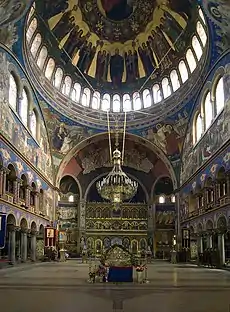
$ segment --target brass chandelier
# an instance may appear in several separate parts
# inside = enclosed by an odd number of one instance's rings
[[[138,188],[138,183],[129,178],[126,174],[122,169],[121,166],[124,160],[125,134],[126,122],[126,112],[125,114],[123,136],[123,150],[121,154],[119,148],[119,143],[118,139],[119,135],[118,120],[116,120],[115,135],[115,149],[112,155],[111,140],[110,126],[109,117],[109,113],[107,113],[108,124],[109,144],[110,154],[110,158],[113,163],[113,167],[111,172],[104,178],[96,184],[97,190],[102,198],[108,200],[116,206],[122,203],[123,201],[131,199],[135,196]]]

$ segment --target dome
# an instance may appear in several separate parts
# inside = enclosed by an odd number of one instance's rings
[[[188,92],[189,88],[185,86],[189,77],[194,74],[198,64],[203,61],[208,40],[206,23],[203,14],[196,1],[158,0],[146,0],[142,1],[132,0],[80,0],[78,1],[67,0],[58,1],[54,4],[48,1],[36,1],[28,19],[28,27],[26,33],[26,40],[28,48],[28,59],[36,61],[36,68],[32,68],[32,73],[42,70],[46,79],[75,105],[75,112],[80,111],[78,103],[87,109],[105,111],[110,110],[114,112],[147,110],[155,113],[154,109],[159,108],[158,104],[168,100],[178,90],[184,87],[184,93]]]

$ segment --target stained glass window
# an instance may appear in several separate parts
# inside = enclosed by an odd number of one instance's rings
[[[170,96],[171,94],[171,90],[168,78],[164,78],[162,81],[162,87],[164,98],[166,98]]]
[[[143,107],[142,106],[140,95],[138,92],[135,92],[133,95],[133,106],[134,110],[139,110]]]
[[[33,110],[30,114],[30,129],[32,134],[35,139],[37,138],[37,119],[35,111]]]
[[[80,97],[81,93],[81,85],[79,83],[75,83],[73,88],[71,96],[73,101],[78,102],[79,102]]]
[[[144,108],[147,108],[151,106],[152,104],[152,100],[151,95],[149,89],[145,89],[143,92],[143,100]]]
[[[181,78],[183,83],[187,81],[188,79],[188,71],[186,65],[184,61],[181,61],[179,64],[179,70]]]
[[[40,52],[38,57],[37,62],[38,67],[42,70],[46,59],[48,54],[47,48],[44,46],[43,46]]]
[[[216,86],[215,99],[216,97],[216,109],[218,115],[222,110],[224,108],[225,102],[225,97],[223,77],[221,78],[220,78]]]
[[[179,89],[180,85],[180,83],[178,75],[176,70],[173,70],[170,75],[170,78],[172,83],[173,91],[175,91]]]
[[[188,49],[187,54],[186,52],[186,57],[191,73],[194,71],[197,65],[196,62],[194,55],[191,49]]]
[[[13,75],[14,74],[10,74],[9,89],[9,103],[10,105],[13,109],[15,112],[17,109],[17,104],[18,90],[16,81]]]
[[[127,112],[132,110],[132,105],[131,101],[130,96],[129,94],[124,94],[123,99],[123,111],[126,111]]]
[[[97,92],[94,92],[92,100],[92,108],[95,109],[99,109],[100,107],[100,93],[96,91]]]
[[[55,66],[55,61],[51,58],[50,58],[47,64],[45,71],[45,76],[48,80],[52,80],[51,79]]]
[[[28,125],[28,104],[29,106],[28,96],[26,91],[25,88],[23,88],[21,101],[20,102],[20,107],[19,114],[23,123],[26,125]]]
[[[113,111],[116,112],[120,112],[121,106],[120,96],[117,94],[116,93],[113,97]]]
[[[31,53],[35,59],[38,50],[42,42],[42,39],[40,34],[38,33],[35,37],[31,46]]]
[[[59,67],[58,67],[55,72],[54,77],[54,82],[53,80],[54,86],[58,89],[60,89],[61,84],[63,76],[63,70]]]
[[[38,25],[36,17],[35,19],[34,17],[32,21],[31,21],[26,33],[26,37],[28,44],[31,41],[32,37],[36,30]]]
[[[205,130],[209,128],[212,122],[213,118],[213,109],[211,100],[211,96],[210,91],[206,96],[204,102],[204,107],[205,123]]]
[[[103,96],[101,109],[104,111],[106,111],[110,109],[110,95],[108,94],[104,94]]]

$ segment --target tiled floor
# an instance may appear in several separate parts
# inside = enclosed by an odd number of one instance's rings
[[[73,260],[65,263],[46,263],[42,264],[26,265],[15,268],[0,270],[0,311],[15,312],[54,312],[72,312],[76,311],[85,312],[91,312],[95,311],[106,312],[110,312],[114,311],[121,312],[181,312],[204,312],[208,311],[217,312],[230,312],[230,272],[200,268],[189,266],[180,266],[162,262],[157,262],[148,266],[148,283],[141,285],[136,283],[119,285],[109,284],[88,284],[87,280],[88,274],[88,265],[76,263],[78,262]]]

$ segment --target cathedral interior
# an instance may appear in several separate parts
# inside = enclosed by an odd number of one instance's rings
[[[150,307],[155,302],[158,311],[199,311],[228,311],[230,304],[227,294],[230,288],[229,272],[230,268],[230,7],[229,0],[76,0],[0,0],[0,278],[0,307],[8,306],[8,311],[17,312],[13,302],[23,299],[28,305],[20,309],[39,311],[46,307],[49,311],[70,310],[79,302],[82,311],[91,311],[97,307],[102,311],[153,311]],[[95,260],[117,245],[131,255],[149,254],[153,262],[148,269],[150,283],[135,289],[110,290],[103,295],[98,287],[90,290],[85,286],[80,287],[89,267],[77,264],[77,271],[80,277],[73,282],[75,273],[74,263],[86,253]],[[55,283],[79,291],[74,299],[65,291],[51,307],[51,300],[44,300],[40,307],[33,307],[36,298],[42,297],[36,287],[43,288],[45,278],[50,279],[53,289],[47,290],[47,297],[51,298]],[[195,292],[190,296],[179,292],[181,306],[176,305],[173,290],[168,296],[170,304],[164,303],[163,294],[149,296],[159,288],[180,286],[189,291],[192,284]],[[66,263],[43,263],[47,249],[65,249],[69,259]],[[17,293],[15,287],[35,287],[28,301],[25,292]],[[207,287],[218,287],[212,299]],[[197,302],[196,310],[186,306],[188,301]],[[208,271],[207,266],[217,268],[218,273]],[[169,263],[175,250],[176,263]],[[199,297],[198,287],[203,291],[203,298]],[[8,300],[13,297],[12,307]],[[26,278],[28,285],[23,284]]]

